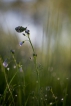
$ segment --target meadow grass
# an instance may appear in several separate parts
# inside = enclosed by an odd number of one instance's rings
[[[71,74],[66,71],[68,71],[65,66],[65,62],[63,65],[58,61],[58,57],[56,57],[57,55],[61,56],[57,53],[53,54],[55,58],[53,58],[49,66],[48,62],[49,64],[49,59],[50,55],[46,55],[45,58],[47,59],[48,57],[48,60],[44,62],[44,64],[43,65],[41,60],[39,65],[37,59],[38,58],[38,54],[36,54],[36,52],[31,41],[30,36],[30,31],[26,28],[20,27],[20,26],[15,29],[17,32],[21,32],[26,31],[22,34],[26,37],[27,37],[30,47],[31,49],[32,47],[32,60],[30,57],[30,61],[28,58],[29,63],[28,61],[27,64],[23,64],[22,66],[21,62],[17,62],[15,52],[16,51],[12,50],[10,52],[11,57],[3,61],[2,57],[0,57],[0,79],[1,77],[0,86],[0,105],[3,106],[51,106],[49,105],[56,106],[70,106],[70,101],[69,103],[70,98],[69,91],[70,93],[70,88],[69,83],[70,79],[69,74]],[[19,46],[25,45],[24,44],[26,41],[26,40],[21,42],[20,41]],[[14,64],[14,66],[9,66],[12,64]]]

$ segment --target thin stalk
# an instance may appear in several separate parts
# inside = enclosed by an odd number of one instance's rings
[[[56,96],[54,94],[52,88],[50,90],[54,99],[55,99],[56,106],[57,106]]]
[[[12,54],[12,57],[16,65],[16,66],[18,70],[18,65],[16,60],[14,54]]]
[[[16,60],[13,54],[12,55],[13,59],[17,67],[17,71],[19,66],[20,65],[18,65]],[[25,100],[25,94],[26,96],[25,89],[25,85],[26,87],[25,82],[25,73],[24,75],[24,102]],[[14,74],[16,75],[18,71]],[[29,40],[24,40],[27,41]]]
[[[4,75],[5,76],[5,80],[7,85],[5,90],[4,93],[4,98],[3,105],[5,100],[6,95],[7,87],[11,95],[13,102],[14,106],[15,106],[13,96],[9,86],[10,86],[8,83],[7,78],[4,67],[3,69]]]
[[[63,106],[67,105],[66,104],[67,92],[68,88],[67,90],[68,86],[68,82],[67,85],[66,90],[63,103]]]
[[[36,56],[32,56],[34,57],[34,62],[37,75],[38,83],[38,106],[40,105],[40,83],[39,72],[37,68],[36,60]],[[35,52],[33,45],[29,36],[28,34],[28,38],[33,51],[34,54]]]
[[[25,82],[25,71],[24,74],[24,89],[23,87],[24,91],[24,102],[25,100],[26,93],[25,90],[26,85]],[[26,104],[26,102],[24,103]],[[26,106],[27,105],[25,105],[25,106]]]
[[[4,99],[3,103],[4,103],[6,95],[7,88],[8,88],[10,93],[11,93],[12,99],[13,99],[12,93],[9,87],[14,78],[18,72],[18,70],[16,72],[11,79],[8,85],[6,76],[5,71],[4,69],[4,71],[5,78],[7,85],[4,92]],[[17,67],[17,70],[18,68],[18,66],[15,58],[13,54],[12,55],[12,56]],[[13,102],[14,103],[14,99]],[[14,105],[14,106],[15,106],[16,105]]]
[[[33,51],[34,54],[35,52],[33,45],[29,36],[28,34],[28,38]]]

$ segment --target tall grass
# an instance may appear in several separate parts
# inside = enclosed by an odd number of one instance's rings
[[[65,48],[61,46],[60,45],[59,41],[60,42],[59,38],[61,37],[57,36],[55,37],[56,39],[55,46],[54,44],[54,49],[51,50],[51,37],[53,36],[49,32],[47,53],[43,51],[43,55],[42,55],[42,51],[39,51],[38,53],[38,48],[35,52],[35,49],[30,38],[30,31],[28,35],[28,29],[25,33],[25,37],[27,37],[29,43],[29,52],[27,56],[25,54],[24,59],[25,61],[22,62],[21,60],[23,57],[21,59],[20,52],[21,52],[19,48],[19,52],[17,50],[14,51],[9,49],[5,52],[9,51],[8,54],[1,55],[0,60],[0,95],[0,105],[5,106],[51,106],[49,105],[56,106],[70,106],[70,68],[70,57],[69,53],[70,48],[66,47]],[[22,42],[20,42],[21,48],[23,47],[23,51],[27,51],[28,47],[24,47],[26,40]],[[6,61],[8,64],[7,68],[3,66],[4,60],[6,57],[8,61]],[[30,58],[26,58],[30,56],[31,53],[32,55],[32,57]],[[17,53],[18,52],[19,55],[17,56],[16,57]],[[19,41],[17,41],[17,46]],[[41,57],[42,59],[42,61],[41,62]],[[31,50],[32,47],[32,52]],[[28,50],[26,53],[27,54]],[[67,52],[66,50],[67,48]],[[37,51],[37,55],[36,53]],[[42,57],[41,56],[43,56],[43,58]],[[9,42],[9,39],[8,40]]]

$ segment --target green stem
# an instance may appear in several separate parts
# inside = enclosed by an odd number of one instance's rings
[[[34,48],[30,39],[30,38],[28,34],[28,38],[32,48],[33,52],[34,53],[35,53]]]
[[[32,56],[34,57],[34,62],[37,75],[38,83],[38,106],[40,105],[40,83],[39,72],[37,68],[36,60],[36,56]],[[33,51],[34,54],[35,52],[33,45],[29,36],[28,34],[28,38]]]
[[[3,105],[5,100],[6,95],[7,87],[10,93],[13,101],[14,106],[15,106],[13,96],[9,86],[11,85],[9,83],[8,85],[7,77],[5,71],[5,69],[3,69],[4,74],[5,76],[6,84],[7,84],[6,88],[4,92],[4,98]]]

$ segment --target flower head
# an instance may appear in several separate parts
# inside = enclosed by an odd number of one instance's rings
[[[16,65],[13,66],[15,70],[16,66]]]
[[[9,71],[10,69],[8,66],[7,70]]]
[[[52,103],[51,101],[50,105],[54,104]]]
[[[20,72],[23,72],[22,65],[19,69]]]
[[[60,99],[63,101],[64,99],[65,98]]]
[[[30,34],[30,32],[27,28],[25,31],[26,34]]]
[[[8,66],[7,59],[3,62],[3,66],[6,67]]]
[[[16,31],[20,33],[26,30],[28,28],[26,27],[19,26],[15,28]]]
[[[25,41],[23,41],[19,43],[19,44],[21,47],[24,42]]]
[[[22,65],[21,66],[19,62],[18,67],[19,65],[19,71],[22,72],[23,72]]]
[[[52,89],[51,86],[47,86],[46,89],[46,91],[50,91]]]

